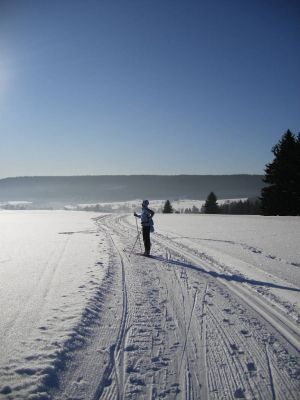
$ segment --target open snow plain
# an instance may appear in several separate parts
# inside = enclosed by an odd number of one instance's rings
[[[134,252],[130,252],[137,236],[137,228],[133,215],[105,215],[80,212],[0,212],[0,399],[207,399],[298,399],[300,387],[300,335],[299,331],[300,297],[300,218],[190,215],[155,215],[155,232],[152,236],[152,258],[140,257],[140,244],[138,239]]]

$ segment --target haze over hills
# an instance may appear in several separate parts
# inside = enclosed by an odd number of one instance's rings
[[[50,204],[55,205],[102,202],[125,201],[143,198],[154,199],[168,199],[172,200],[179,199],[205,199],[210,191],[214,191],[219,199],[226,198],[250,198],[259,196],[263,186],[262,175],[129,175],[107,176],[97,176],[21,177],[0,179],[0,202],[15,201],[28,201],[40,206],[44,204]]]

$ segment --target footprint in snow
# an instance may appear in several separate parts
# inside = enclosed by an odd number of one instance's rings
[[[247,362],[247,367],[248,371],[252,373],[257,371],[256,366],[254,362],[249,362],[248,364]]]
[[[48,329],[46,326],[43,326],[39,327],[40,330],[45,331]]]
[[[244,399],[246,398],[245,395],[245,390],[241,388],[239,388],[235,390],[234,394],[234,398],[240,399]]]
[[[0,394],[7,395],[12,393],[12,390],[10,386],[5,386],[0,390]]]
[[[128,365],[127,369],[126,367],[126,372],[130,374],[133,373],[138,373],[139,371],[140,370],[132,365]]]
[[[235,343],[231,343],[233,344],[230,344],[230,347],[232,351],[231,355],[233,356],[239,354],[244,354],[244,351],[240,349],[239,348]]]
[[[248,330],[244,329],[243,329],[239,332],[245,336],[251,336],[251,334]]]
[[[20,375],[27,375],[31,376],[36,374],[37,372],[37,370],[30,368],[20,368],[15,371],[15,372]]]
[[[126,346],[124,350],[125,351],[130,352],[135,351],[139,349],[139,346],[135,344],[131,344],[127,346]]]
[[[130,377],[130,383],[137,386],[146,386],[145,382],[142,378],[138,377]]]

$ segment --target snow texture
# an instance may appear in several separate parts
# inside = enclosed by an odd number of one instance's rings
[[[0,218],[0,399],[60,399],[259,399],[297,399],[300,387],[299,361],[300,269],[300,218],[282,217],[187,215],[155,215],[156,233],[152,235],[152,258],[139,257],[142,247],[133,215],[102,214],[66,211],[0,211]]]

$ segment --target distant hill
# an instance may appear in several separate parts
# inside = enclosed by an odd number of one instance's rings
[[[219,199],[224,198],[236,198],[255,197],[260,195],[260,191],[263,186],[262,175],[128,175],[121,175],[117,176],[82,176],[48,177],[23,177],[0,179],[0,202],[11,201],[29,201],[40,206],[44,204],[51,205],[122,201],[126,201],[143,198],[154,199],[205,199],[210,191],[214,191]]]

